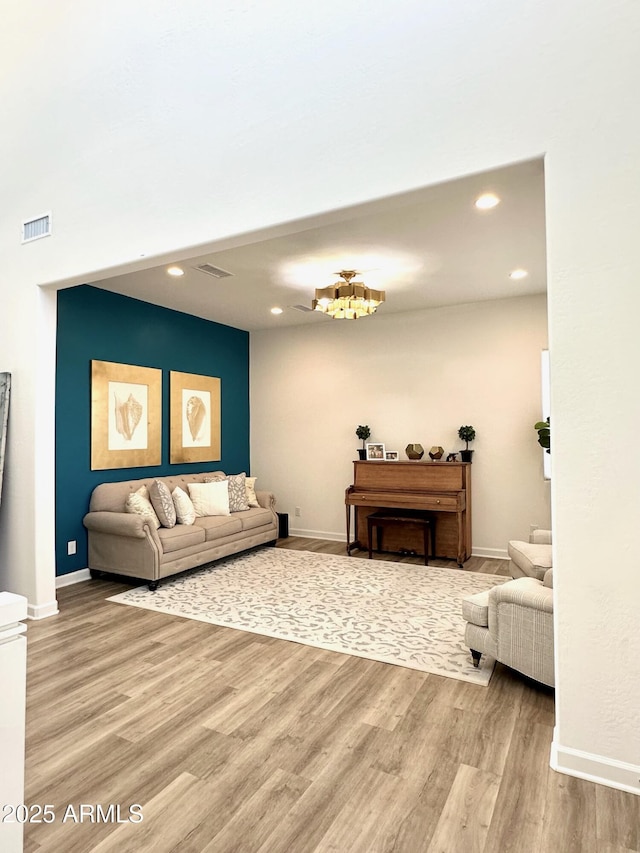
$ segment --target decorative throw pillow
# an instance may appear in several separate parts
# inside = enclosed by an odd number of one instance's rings
[[[246,474],[242,473],[235,475],[229,475],[227,478],[229,486],[229,504],[230,512],[235,512],[248,510],[249,506],[246,495]]]
[[[216,516],[225,516],[230,515],[229,502],[229,485],[227,480],[205,483],[188,483],[189,495],[193,503],[197,517]]]
[[[227,479],[225,472],[214,472],[214,473],[207,475],[203,480],[204,483],[217,482],[222,481]]]
[[[172,493],[172,497],[174,504],[178,523],[188,525],[194,525],[196,514],[193,503],[187,493],[179,487],[176,487]]]
[[[149,498],[154,509],[162,526],[166,528],[171,528],[175,526],[176,522],[176,512],[171,493],[168,487],[163,481],[156,479],[149,489]]]
[[[247,502],[250,507],[260,507],[255,491],[255,483],[258,477],[246,477],[245,482],[246,494]]]
[[[127,498],[125,504],[125,511],[131,513],[140,515],[148,520],[151,525],[157,530],[160,526],[160,522],[151,503],[147,497],[145,497],[143,491],[148,493],[146,486],[142,486],[139,490],[130,494]]]

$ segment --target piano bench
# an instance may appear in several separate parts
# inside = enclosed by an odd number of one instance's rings
[[[434,554],[435,547],[432,520],[429,515],[418,510],[394,510],[388,509],[371,513],[367,518],[368,540],[368,558],[372,559],[373,529],[377,530],[377,552],[381,552],[383,536],[382,532],[385,528],[395,526],[410,526],[422,529],[424,538],[424,565],[428,565],[429,554]],[[431,551],[428,545],[431,544]]]

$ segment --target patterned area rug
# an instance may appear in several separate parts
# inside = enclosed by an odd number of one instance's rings
[[[265,547],[162,582],[154,594],[145,585],[111,597],[107,600],[130,605],[406,667],[487,686],[496,661],[483,657],[479,669],[474,668],[464,641],[464,625],[460,602],[466,595],[485,590],[509,578],[457,570]]]

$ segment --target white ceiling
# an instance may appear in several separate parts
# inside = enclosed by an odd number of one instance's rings
[[[356,268],[365,284],[386,291],[386,301],[375,316],[359,322],[375,322],[380,315],[546,292],[544,183],[543,160],[534,160],[325,214],[226,242],[225,246],[202,247],[197,256],[175,258],[186,274],[176,279],[165,273],[169,263],[93,282],[94,286],[249,331],[302,324],[336,322],[317,312],[304,312],[291,307],[297,305],[310,306],[315,290],[336,282],[336,271]],[[473,204],[478,195],[490,191],[498,195],[502,203],[489,211],[478,211]],[[205,262],[234,274],[220,280],[193,268]],[[509,278],[510,271],[524,267],[530,275],[518,282]],[[285,309],[278,317],[269,312],[274,305]]]

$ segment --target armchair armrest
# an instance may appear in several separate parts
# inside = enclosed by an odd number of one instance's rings
[[[510,604],[551,614],[553,613],[553,589],[543,585],[543,582],[535,578],[527,577],[522,577],[494,587],[490,590],[489,601],[489,625],[492,625],[492,609],[495,617],[498,606],[502,604]]]
[[[155,528],[145,519],[141,516],[133,513],[124,513],[108,511],[93,511],[86,514],[83,519],[84,526],[89,530],[97,532],[144,539],[150,530],[155,539],[157,536]]]
[[[535,544],[552,544],[552,531],[543,529],[536,529],[531,532],[529,539],[530,543]]]
[[[542,581],[531,577],[521,577],[491,589],[489,595],[488,629],[495,643],[496,659],[534,679],[550,686],[554,686],[553,589],[544,585]]]

